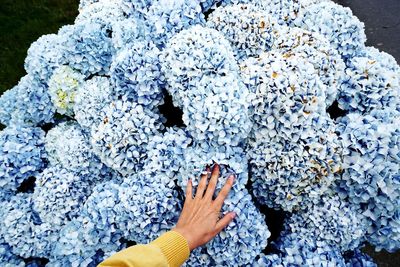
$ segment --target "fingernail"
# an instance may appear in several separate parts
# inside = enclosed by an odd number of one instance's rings
[[[234,219],[236,217],[236,213],[234,212],[231,213],[231,218]]]
[[[235,175],[231,174],[229,177],[229,180],[233,183],[235,180]]]

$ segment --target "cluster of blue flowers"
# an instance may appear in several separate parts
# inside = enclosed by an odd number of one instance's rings
[[[0,266],[40,266],[40,258],[48,258],[47,266],[94,266],[114,253],[135,243],[146,243],[172,228],[177,221],[184,202],[184,190],[190,177],[195,187],[207,166],[220,165],[217,193],[231,174],[235,177],[235,183],[222,209],[222,215],[230,211],[237,212],[236,218],[211,242],[193,251],[186,266],[376,266],[370,258],[358,250],[366,243],[391,252],[400,249],[400,68],[393,57],[365,44],[364,25],[347,9],[328,0],[162,0],[81,0],[75,24],[62,27],[57,34],[44,35],[30,46],[25,62],[26,74],[15,87],[0,96],[0,123],[7,127],[0,134]],[[275,219],[261,212],[264,207],[286,211],[284,229],[277,240],[271,242],[267,222]],[[329,111],[332,104],[342,109],[340,116]],[[183,122],[171,126],[171,116]],[[182,112],[165,111],[171,105]]]

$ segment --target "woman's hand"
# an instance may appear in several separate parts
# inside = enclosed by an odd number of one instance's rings
[[[196,195],[193,198],[193,188],[191,180],[188,181],[184,206],[177,224],[173,230],[183,235],[187,241],[191,251],[194,249],[207,243],[226,227],[234,218],[237,215],[233,212],[227,213],[223,218],[219,220],[220,212],[225,199],[230,191],[234,182],[234,176],[232,175],[229,177],[226,183],[214,201],[213,198],[219,175],[219,168],[218,164],[215,164],[210,179],[207,186],[208,174],[202,174],[200,182],[197,189]],[[206,172],[210,171],[209,166]]]

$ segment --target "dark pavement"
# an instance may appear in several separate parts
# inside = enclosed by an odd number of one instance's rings
[[[334,2],[350,7],[355,15],[364,23],[367,37],[367,45],[373,46],[394,56],[400,64],[400,0],[334,0]],[[370,247],[365,247],[364,251],[374,258],[379,267],[400,267],[400,251],[396,253],[378,252],[380,253],[374,252],[374,249]]]

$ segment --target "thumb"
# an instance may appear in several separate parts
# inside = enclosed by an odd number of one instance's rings
[[[236,213],[234,212],[230,212],[226,214],[225,214],[223,218],[218,221],[216,225],[216,235],[222,231],[236,216]]]

